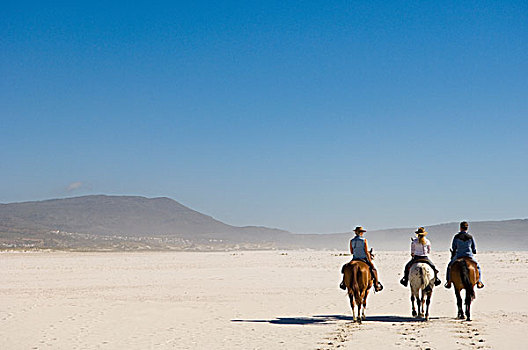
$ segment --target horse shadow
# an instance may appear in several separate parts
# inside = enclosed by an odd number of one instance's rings
[[[353,321],[353,317],[345,315],[315,315],[310,317],[279,317],[272,319],[234,319],[230,322],[266,323],[281,325],[302,325],[333,324],[339,321]],[[411,317],[384,315],[379,315],[377,316],[367,316],[365,322],[379,322],[400,323],[423,322],[423,319]],[[431,319],[435,319],[433,316]]]

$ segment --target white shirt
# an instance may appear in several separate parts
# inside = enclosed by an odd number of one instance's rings
[[[431,251],[431,244],[429,240],[425,238],[425,242],[426,244],[424,245],[419,242],[419,238],[417,237],[412,240],[411,247],[411,254],[413,254],[417,256],[428,256],[428,255]]]

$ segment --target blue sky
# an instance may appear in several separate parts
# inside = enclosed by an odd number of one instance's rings
[[[230,224],[275,226],[297,232],[342,232],[358,225],[374,228],[424,225],[450,221],[519,218],[528,218],[528,3],[519,1],[417,2],[304,1],[127,2],[45,5],[41,2],[7,2],[0,14],[0,157],[0,203],[102,193],[169,197]]]

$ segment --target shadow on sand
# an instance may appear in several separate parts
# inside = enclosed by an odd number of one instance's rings
[[[353,317],[344,315],[316,315],[311,317],[280,317],[269,320],[260,320],[256,319],[250,320],[236,319],[230,320],[233,322],[268,323],[272,324],[287,325],[298,325],[321,324],[331,324],[340,321],[353,321]],[[387,322],[396,323],[419,322],[423,322],[423,319],[411,317],[393,316],[387,315],[389,316],[368,316],[364,322]],[[436,319],[438,318],[432,317],[429,319]]]

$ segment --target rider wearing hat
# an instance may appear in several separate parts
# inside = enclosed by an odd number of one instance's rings
[[[481,279],[482,275],[480,267],[477,261],[474,259],[473,254],[477,254],[474,238],[467,232],[469,226],[468,222],[464,221],[460,223],[460,232],[454,236],[451,249],[452,253],[452,257],[447,269],[447,273],[446,277],[447,281],[444,288],[451,288],[450,273],[450,268],[453,262],[457,259],[463,257],[470,257],[477,265],[478,270],[479,274],[479,279],[477,283],[477,288],[483,288],[484,286]]]
[[[377,271],[373,264],[371,255],[368,249],[367,239],[362,236],[366,231],[363,227],[359,226],[354,229],[355,237],[350,240],[350,251],[353,256],[353,260],[360,260],[366,263],[370,267],[370,271],[372,276],[374,280],[374,287],[375,291],[380,291],[384,288],[378,280]],[[340,289],[346,289],[346,287],[343,280],[340,285]]]
[[[428,256],[431,251],[431,244],[429,240],[424,237],[428,234],[424,227],[420,227],[415,232],[417,236],[416,238],[412,239],[411,246],[411,254],[412,258],[406,265],[404,271],[404,277],[400,281],[401,285],[407,286],[410,267],[417,262],[422,262],[426,263],[430,265],[434,271],[435,275],[435,280],[434,284],[437,286],[441,284],[441,283],[437,276],[438,271]]]

